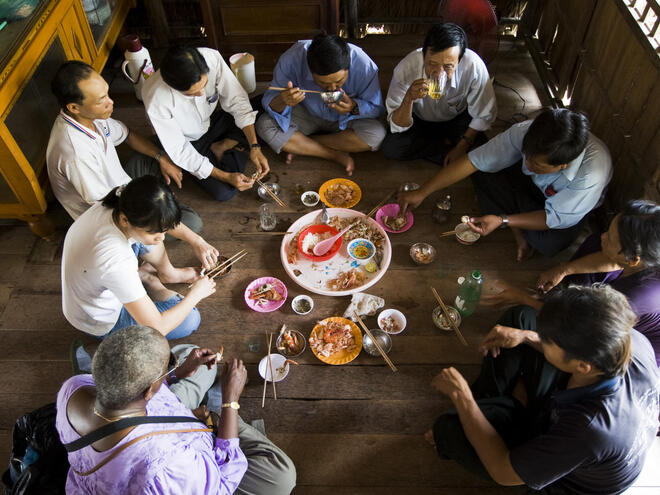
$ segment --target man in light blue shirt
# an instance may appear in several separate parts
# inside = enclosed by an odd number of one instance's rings
[[[430,194],[471,175],[484,216],[471,218],[468,224],[474,231],[486,236],[499,227],[510,227],[518,245],[517,260],[521,260],[530,256],[534,248],[549,257],[568,247],[578,234],[583,220],[590,211],[600,204],[604,191],[612,176],[611,158],[605,144],[588,131],[588,120],[583,114],[565,109],[545,109],[533,120],[517,124],[446,167],[419,190],[400,194],[399,201],[404,208],[417,206]]]
[[[385,111],[378,80],[378,67],[362,49],[338,37],[321,34],[312,40],[299,41],[281,56],[275,68],[271,86],[287,88],[283,90],[268,90],[261,100],[266,113],[259,118],[256,125],[258,135],[278,153],[283,150],[288,153],[287,164],[295,154],[325,158],[344,166],[348,175],[352,175],[355,165],[349,153],[378,149],[386,133],[384,126],[377,120]],[[337,90],[344,92],[337,103],[324,104],[319,93]],[[317,92],[303,92],[309,90]]]

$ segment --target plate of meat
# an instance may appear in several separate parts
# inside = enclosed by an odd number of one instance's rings
[[[300,253],[298,242],[301,235],[313,225],[320,225],[321,209],[311,212],[301,217],[288,228],[291,234],[284,235],[280,250],[282,264],[288,275],[302,288],[318,294],[332,296],[343,296],[363,291],[377,283],[384,275],[390,264],[392,253],[390,241],[385,231],[375,220],[353,210],[342,208],[328,208],[329,225],[338,231],[350,225],[355,224],[341,237],[341,247],[331,259],[320,261],[307,258]],[[350,242],[355,239],[366,239],[375,246],[375,252],[368,264],[354,259],[349,255],[347,248]]]
[[[361,198],[361,189],[356,183],[350,180],[341,178],[337,178],[324,182],[319,189],[319,194],[320,198],[328,207],[347,208],[351,208],[359,202]]]
[[[409,209],[406,213],[405,216],[399,215],[400,210],[400,206],[395,203],[383,205],[377,212],[375,217],[377,222],[388,232],[393,233],[402,233],[410,229],[414,222],[413,214]]]
[[[359,354],[362,348],[362,334],[356,324],[350,320],[342,317],[329,317],[317,323],[310,334],[309,341],[310,347],[315,356],[324,363],[335,365],[340,365],[345,364],[355,359]]]
[[[251,282],[247,287],[244,294],[246,304],[253,310],[259,312],[269,312],[274,311],[281,307],[285,302],[288,294],[286,287],[279,279],[272,277],[262,277]]]

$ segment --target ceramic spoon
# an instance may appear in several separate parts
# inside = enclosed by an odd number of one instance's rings
[[[358,222],[354,222],[344,229],[337,234],[331,237],[320,242],[314,246],[313,251],[314,255],[318,256],[322,256],[326,254],[330,250],[337,239],[339,238],[356,224]]]

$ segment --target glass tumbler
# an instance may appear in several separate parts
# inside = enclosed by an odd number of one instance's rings
[[[269,231],[273,230],[276,226],[277,221],[273,207],[269,204],[262,204],[260,208],[260,225],[263,231]]]
[[[433,99],[440,99],[445,95],[447,83],[447,74],[443,71],[437,76],[431,77],[429,80],[429,87],[428,92],[429,96]]]

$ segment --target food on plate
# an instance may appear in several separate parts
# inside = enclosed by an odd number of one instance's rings
[[[298,363],[292,360],[288,359],[287,358],[281,367],[277,367],[275,371],[275,379],[277,380],[281,380],[286,375],[287,371],[287,365],[289,364],[298,365]]]
[[[314,247],[322,241],[327,239],[333,236],[333,232],[321,232],[323,233],[316,234],[308,233],[303,239],[302,250],[306,253],[311,255],[315,254],[313,252]]]
[[[391,317],[385,317],[380,319],[379,323],[382,330],[388,333],[398,333],[401,329],[397,322],[394,318],[390,316]]]
[[[457,234],[460,239],[467,242],[474,242],[478,240],[480,236],[481,235],[471,230],[465,230],[458,233]]]
[[[300,276],[303,273],[300,270],[296,269],[294,269],[293,272],[296,277]]]
[[[249,298],[255,300],[257,305],[265,305],[272,301],[281,301],[283,297],[276,289],[276,284],[267,283],[260,286],[255,289],[250,291]]]
[[[329,186],[326,190],[325,193],[326,202],[336,207],[345,207],[353,202],[355,195],[355,190],[350,186],[341,183],[337,183]]]
[[[303,351],[304,345],[304,339],[302,335],[298,332],[290,330],[285,330],[281,335],[279,341],[278,350],[286,354],[290,355],[294,355],[298,354]]]
[[[407,223],[405,216],[398,216],[394,217],[384,216],[383,218],[383,222],[389,229],[397,231],[403,229]]]
[[[366,280],[366,275],[358,269],[353,268],[351,270],[339,273],[336,278],[331,279],[326,282],[326,287],[331,290],[338,291],[349,290],[364,284]]]
[[[307,193],[302,196],[302,200],[304,204],[309,205],[315,205],[318,201],[318,199],[316,195],[312,193]]]
[[[379,266],[384,254],[385,239],[378,228],[370,223],[363,217],[349,217],[341,218],[337,216],[333,216],[329,220],[328,224],[336,229],[340,231],[349,226],[350,224],[354,223],[356,224],[343,235],[343,239],[347,243],[357,238],[363,238],[372,242],[376,247],[376,253],[373,259],[375,263]]]
[[[432,315],[433,321],[436,326],[444,330],[452,330],[452,326],[446,317],[440,306],[439,306],[434,309]],[[453,306],[448,306],[447,310],[455,325],[459,326],[461,322],[461,317],[457,310]]]
[[[224,346],[222,345],[220,345],[220,349],[219,350],[216,354],[216,364],[220,363],[222,360],[224,352]]]
[[[351,330],[351,326],[347,323],[338,322],[334,320],[325,320],[320,322],[316,331],[312,332],[309,339],[310,347],[320,356],[328,357],[342,350],[351,351],[356,348],[356,342]]]
[[[428,263],[433,260],[434,254],[432,249],[423,247],[414,251],[414,256],[415,260],[419,263],[424,264]]]
[[[308,313],[312,309],[310,301],[306,299],[301,299],[297,301],[296,301],[295,305],[294,310],[299,313]]]

